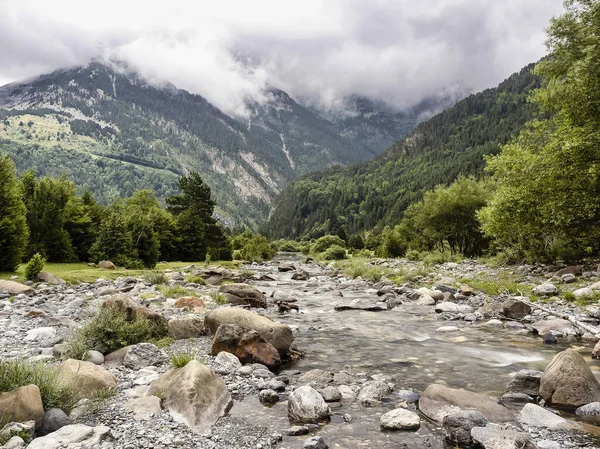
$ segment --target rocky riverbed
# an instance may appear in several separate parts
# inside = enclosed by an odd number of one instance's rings
[[[384,279],[378,283],[349,278],[331,266],[303,262],[291,255],[269,263],[247,265],[241,271],[189,266],[166,274],[170,285],[186,288],[190,294],[182,299],[170,298],[144,279],[128,278],[71,286],[40,283],[20,293],[0,293],[0,359],[22,358],[60,365],[61,345],[80,324],[95,314],[108,299],[123,296],[169,321],[170,332],[180,338],[162,349],[139,345],[118,358],[95,354],[91,361],[114,377],[117,394],[101,402],[83,399],[64,422],[63,433],[34,439],[29,447],[196,448],[421,448],[464,447],[477,441],[486,448],[537,447],[547,449],[569,447],[598,448],[600,404],[578,409],[580,405],[600,401],[600,387],[594,377],[600,372],[600,363],[590,358],[599,335],[600,308],[554,298],[546,301],[500,291],[498,295],[484,294],[468,283],[468,279],[505,279],[507,273],[543,298],[567,289],[574,295],[593,295],[599,289],[597,272],[575,269],[562,273],[553,267],[533,266],[493,269],[468,261],[458,264],[443,264],[419,273],[411,282],[400,286]],[[204,372],[201,364],[184,368],[214,384],[215,424],[203,415],[191,424],[173,404],[189,401],[189,394],[171,400],[165,389],[153,396],[159,378],[171,370],[168,355],[191,351],[212,370]],[[226,327],[244,322],[246,316],[220,317],[216,311],[236,307],[268,317],[266,324],[252,319],[255,334]],[[551,364],[580,367],[558,383],[547,373]],[[390,270],[417,270],[416,263],[406,261],[376,261]],[[206,279],[206,285],[186,281],[187,274]],[[16,437],[9,447],[20,447]]]

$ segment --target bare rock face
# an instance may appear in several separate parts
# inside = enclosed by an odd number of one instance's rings
[[[132,299],[126,295],[113,295],[106,300],[103,305],[103,308],[114,307],[126,314],[128,321],[132,321],[139,317],[143,317],[160,324],[167,325],[167,320],[163,315],[137,303]]]
[[[0,279],[0,292],[7,293],[11,295],[26,294],[30,294],[34,292],[34,289],[26,285],[17,282],[6,280]]]
[[[477,410],[490,422],[503,423],[508,422],[512,423],[516,422],[514,415],[506,408],[485,395],[471,392],[466,390],[448,388],[442,385],[434,384],[430,384],[421,395],[419,401],[419,408],[422,413],[434,421],[441,424],[445,416],[453,412],[463,410]]]
[[[216,355],[223,351],[233,354],[243,363],[260,363],[266,366],[270,369],[277,369],[281,364],[281,359],[276,348],[264,339],[259,332],[253,329],[245,329],[240,326],[232,324],[222,324],[217,330],[213,339],[211,351],[211,355]]]
[[[330,410],[323,398],[315,389],[309,386],[301,386],[289,395],[288,400],[288,415],[290,420],[305,423],[315,423],[328,420],[330,415]]]
[[[588,366],[584,358],[577,351],[568,349],[557,354],[552,360],[542,375],[540,382],[540,396],[549,404],[555,406],[569,408],[575,408],[593,402],[600,402],[600,384]]]
[[[113,389],[117,387],[117,382],[115,376],[107,370],[90,362],[69,359],[61,364],[58,373],[59,380],[64,383],[73,387],[75,391],[75,395],[76,399],[89,398],[96,392],[105,389]]]
[[[230,284],[222,285],[219,289],[220,293],[222,293],[230,304],[237,305],[250,305],[251,307],[264,308],[268,307],[265,295],[261,293],[258,289],[251,285],[240,283]]]
[[[276,348],[281,356],[288,354],[293,340],[292,332],[289,326],[279,323],[273,321],[256,313],[238,308],[219,308],[212,311],[205,316],[205,327],[210,333],[214,335],[221,324],[235,324],[246,329],[254,329],[268,342]]]
[[[13,422],[22,422],[31,420],[35,421],[38,428],[41,426],[44,418],[44,411],[39,389],[37,385],[28,385],[0,394],[0,423]]]
[[[168,409],[174,420],[188,425],[194,432],[201,433],[205,431],[230,409],[233,403],[224,381],[206,366],[196,360],[191,360],[185,367],[169,370],[152,383],[147,395],[152,396],[162,397],[164,407]]]

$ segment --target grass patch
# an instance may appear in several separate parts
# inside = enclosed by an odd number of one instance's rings
[[[218,292],[214,292],[210,293],[210,296],[216,304],[221,305],[227,304],[227,302],[226,297],[222,294]]]
[[[21,359],[15,359],[13,360],[0,360],[0,392],[7,392],[23,386],[33,384],[39,386],[42,402],[45,409],[56,407],[61,409],[67,413],[71,411],[76,401],[74,398],[75,391],[61,382],[57,374],[58,368],[48,365],[43,362],[32,363]]]
[[[192,360],[196,359],[196,354],[191,349],[186,351],[181,351],[173,353],[169,355],[170,363],[173,368],[180,368],[184,367]]]
[[[399,281],[404,273],[401,270],[388,267],[373,265],[369,263],[369,259],[361,258],[353,258],[334,262],[335,267],[342,270],[347,277],[354,278],[360,277],[373,282],[377,282],[383,277],[397,281]]]
[[[166,276],[165,276],[164,272],[160,271],[153,271],[144,274],[144,280],[152,285],[160,285],[167,284],[168,281]]]
[[[186,296],[194,296],[196,293],[191,290],[187,289],[177,285],[173,286],[159,286],[157,289],[162,295],[168,298],[172,298],[177,299]]]
[[[459,279],[458,282],[462,284],[466,284],[488,295],[494,296],[505,295],[531,296],[532,287],[525,284],[519,283],[514,279],[512,279],[505,274],[501,274],[496,278],[487,278]]]
[[[67,357],[81,360],[87,351],[96,350],[106,354],[129,345],[156,340],[166,337],[167,333],[166,325],[149,320],[143,317],[128,321],[126,314],[115,308],[110,307],[100,309],[99,313],[88,320],[70,336],[67,342],[68,347],[67,352]]]
[[[583,307],[598,303],[600,299],[600,293],[596,292],[590,296],[576,297],[573,292],[566,292],[564,295],[564,299],[568,302],[574,303],[581,307]]]
[[[189,275],[191,276],[186,277],[186,281],[190,283],[192,283],[200,285],[207,285],[207,283],[205,279],[203,277],[199,276]]]
[[[164,338],[150,340],[149,342],[153,344],[159,348],[163,348],[167,347],[176,342],[175,338],[169,337],[162,337]]]

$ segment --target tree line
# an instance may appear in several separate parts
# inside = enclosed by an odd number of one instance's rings
[[[195,171],[180,178],[178,184],[180,193],[166,198],[166,207],[163,207],[152,190],[136,190],[130,198],[118,199],[108,206],[97,204],[89,190],[78,196],[75,184],[65,176],[58,178],[45,177],[37,179],[33,171],[27,171],[19,179],[12,159],[7,154],[0,159],[0,271],[14,271],[20,263],[38,253],[50,262],[61,262],[110,260],[117,265],[129,268],[153,268],[159,260],[203,261],[207,258],[214,260],[229,260],[232,256],[232,240],[213,216],[215,203],[211,197],[211,190]]]

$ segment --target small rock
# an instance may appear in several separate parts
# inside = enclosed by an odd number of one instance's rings
[[[51,408],[47,410],[46,409],[42,426],[37,433],[38,436],[44,436],[57,430],[65,426],[72,424],[72,421],[66,414],[63,410],[56,408]]]
[[[382,429],[389,430],[417,430],[420,426],[420,419],[417,413],[402,408],[398,408],[384,414],[380,420],[380,425]]]
[[[318,436],[314,436],[307,439],[306,439],[303,445],[303,449],[328,449],[329,447],[325,442],[322,437]]]
[[[593,402],[588,404],[587,404],[577,408],[575,412],[577,416],[600,416],[600,402]]]
[[[557,287],[550,283],[545,283],[535,287],[532,291],[532,293],[538,296],[553,296],[558,294],[558,290]]]
[[[287,435],[292,436],[294,436],[305,435],[309,433],[309,428],[306,426],[292,426],[286,431]]]
[[[271,405],[277,403],[279,400],[279,396],[277,392],[271,389],[266,389],[261,391],[260,391],[258,396],[261,403],[267,405]]]
[[[101,352],[93,350],[91,350],[86,352],[84,356],[84,360],[92,363],[96,365],[102,365],[104,362],[104,356]]]
[[[442,423],[444,439],[451,444],[462,446],[468,446],[472,444],[471,431],[474,427],[485,427],[488,423],[488,421],[482,413],[476,410],[462,410],[458,411],[452,412],[445,416]]]
[[[458,327],[454,326],[443,326],[436,329],[436,333],[447,333],[460,332],[460,330]]]
[[[291,420],[306,423],[315,423],[329,419],[330,411],[322,396],[313,388],[309,386],[302,386],[291,393],[288,398],[288,414]]]

